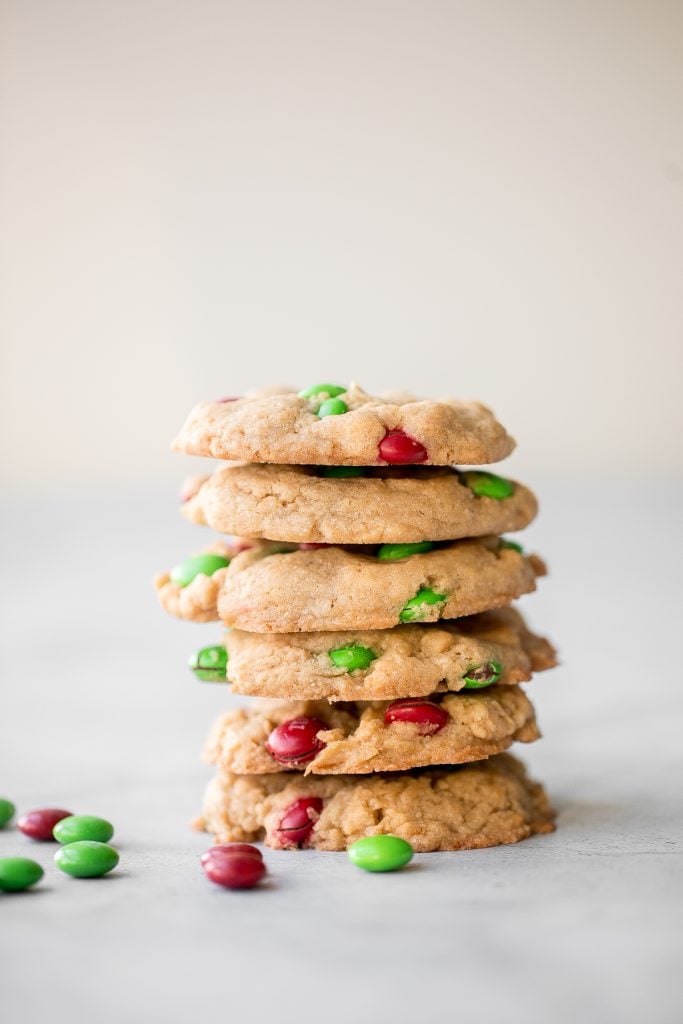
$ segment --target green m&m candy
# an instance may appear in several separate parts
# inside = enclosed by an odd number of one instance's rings
[[[362,838],[353,843],[348,847],[347,854],[352,863],[366,871],[375,872],[384,872],[397,870],[409,863],[413,856],[413,849],[410,843],[398,837],[390,835],[377,835]]]
[[[329,650],[328,655],[333,665],[339,668],[344,668],[348,673],[361,669],[365,669],[378,657],[370,648],[357,644],[349,644],[333,649]]]
[[[500,538],[498,547],[500,551],[501,550],[508,549],[513,550],[522,555],[524,552],[523,546],[519,543],[514,541],[511,541],[505,538]]]
[[[195,674],[196,678],[202,681],[219,682],[225,681],[227,677],[228,651],[223,645],[216,645],[202,648],[191,656],[188,661],[189,666]]]
[[[299,392],[297,397],[308,399],[322,395],[324,395],[330,398],[334,398],[344,393],[347,389],[344,387],[331,384],[318,384],[309,387]]]
[[[414,597],[407,602],[399,614],[399,618],[401,622],[407,622],[420,621],[426,618],[429,613],[429,607],[445,603],[447,599],[446,595],[442,595],[435,593],[431,588],[420,588]]]
[[[366,468],[353,466],[325,466],[319,468],[319,472],[323,477],[332,478],[339,478],[360,477],[366,475]]]
[[[0,858],[0,891],[11,892],[16,892],[24,890],[36,884],[43,876],[44,872],[42,867],[36,862],[28,858],[18,857]]]
[[[342,415],[348,411],[348,407],[342,399],[338,398],[331,398],[322,402],[317,411],[318,418],[322,418],[333,415]]]
[[[206,553],[189,557],[179,565],[173,568],[170,575],[172,581],[182,587],[189,585],[199,574],[209,576],[213,575],[217,570],[228,566],[230,560],[220,555],[211,553]]]
[[[119,854],[113,847],[101,842],[84,840],[71,843],[61,847],[54,857],[55,863],[60,870],[74,877],[82,878],[99,877],[109,872],[118,864]]]
[[[470,666],[463,677],[465,681],[465,688],[476,689],[484,688],[497,682],[502,675],[503,667],[501,663],[497,661],[491,661],[481,665],[475,666]]]
[[[85,815],[73,815],[62,819],[56,824],[53,830],[53,836],[60,844],[65,845],[86,840],[94,841],[103,844],[108,842],[114,834],[114,827],[106,820],[100,817]]]
[[[412,543],[385,544],[380,547],[375,556],[380,560],[391,561],[404,559],[416,554],[425,553],[431,551],[433,547],[433,542],[425,541],[426,542]]]
[[[467,471],[462,474],[463,480],[473,493],[480,497],[488,497],[499,501],[514,495],[514,486],[512,482],[495,474],[483,471]]]
[[[15,811],[15,807],[12,802],[4,798],[0,798],[0,829],[7,825],[14,815]]]

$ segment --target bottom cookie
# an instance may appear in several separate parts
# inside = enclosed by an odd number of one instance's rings
[[[282,849],[311,848],[338,852],[365,835],[393,834],[409,841],[417,852],[472,849],[513,843],[534,834],[551,832],[554,828],[552,808],[542,787],[527,776],[524,766],[511,755],[500,754],[484,762],[449,768],[420,769],[407,773],[320,777],[287,774],[239,776],[220,771],[208,786],[198,827],[214,835],[216,843],[263,840],[271,847]]]

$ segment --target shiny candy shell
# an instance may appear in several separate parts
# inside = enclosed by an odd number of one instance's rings
[[[387,872],[396,870],[405,866],[413,858],[413,848],[408,842],[398,837],[390,835],[376,835],[365,837],[351,844],[348,848],[347,853],[350,860],[358,867],[370,872]]]
[[[114,848],[104,843],[84,840],[71,843],[60,848],[54,858],[56,866],[62,871],[74,877],[81,878],[99,877],[111,871],[118,864],[119,854]]]
[[[84,840],[89,840],[107,844],[114,834],[114,827],[106,820],[100,817],[85,815],[74,815],[63,819],[54,826],[53,835],[58,842],[65,845]]]
[[[36,862],[28,858],[18,857],[0,858],[0,891],[9,892],[18,892],[26,889],[34,885],[42,878],[44,873],[42,867]]]

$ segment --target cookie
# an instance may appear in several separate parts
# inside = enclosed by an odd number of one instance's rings
[[[422,401],[406,395],[369,396],[354,383],[347,387],[324,384],[308,388],[298,394],[288,390],[252,393],[242,398],[201,402],[191,413],[171,447],[187,454],[246,462],[346,466],[368,466],[394,464],[451,465],[456,464],[477,465],[500,461],[512,452],[515,443],[488,408],[477,402],[452,400]]]
[[[534,590],[536,577],[546,572],[543,562],[535,556],[525,556],[495,536],[480,539],[455,541],[400,560],[383,561],[375,548],[326,547],[313,550],[294,549],[290,546],[257,542],[208,575],[200,572],[189,581],[177,570],[203,556],[195,556],[172,571],[158,576],[155,583],[160,601],[170,614],[200,622],[218,618],[229,626],[253,632],[300,632],[389,628],[402,622],[433,621],[463,616],[509,604],[516,597]],[[202,553],[220,555],[234,549],[234,540],[230,544],[216,543]]]
[[[554,667],[557,658],[551,643],[528,630],[521,615],[514,608],[504,608],[463,619],[430,624],[405,624],[386,630],[321,633],[260,634],[231,629],[223,638],[229,654],[228,677],[234,692],[244,695],[284,699],[373,700],[427,696],[435,692],[456,691],[473,685],[466,680],[490,681],[503,685],[516,684],[530,679],[531,673]]]
[[[188,487],[181,511],[192,522],[209,526],[222,533],[284,541],[339,544],[381,544],[447,540],[520,530],[528,525],[537,513],[537,502],[532,492],[523,485],[487,476],[508,485],[500,498],[477,494],[467,482],[480,483],[483,473],[461,473],[449,467],[382,467],[365,469],[363,476],[327,477],[324,468],[251,464],[223,467],[211,476],[197,480],[194,493]]]
[[[417,852],[471,849],[514,843],[533,834],[553,832],[553,813],[543,787],[529,779],[522,764],[508,754],[501,754],[487,761],[453,768],[418,769],[410,773],[319,777],[289,773],[255,776],[239,776],[221,772],[210,782],[197,826],[213,834],[217,843],[264,840],[271,847],[282,849],[312,848],[338,852],[365,835],[394,834],[410,842]]]
[[[262,701],[254,706],[232,710],[222,715],[213,726],[204,751],[205,760],[235,774],[268,774],[296,769],[308,774],[355,774],[402,771],[424,766],[449,765],[481,760],[507,749],[514,741],[531,742],[539,738],[533,707],[521,687],[492,687],[485,691],[447,695],[441,699],[412,699],[389,702],[351,702],[334,706],[323,700],[290,702]]]

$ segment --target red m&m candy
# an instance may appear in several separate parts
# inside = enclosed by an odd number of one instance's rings
[[[295,767],[305,764],[312,760],[318,752],[324,748],[325,744],[318,739],[318,733],[325,730],[329,727],[320,720],[305,716],[301,716],[286,721],[277,726],[270,734],[266,743],[266,749],[277,763],[284,766]]]
[[[426,448],[419,442],[400,429],[396,429],[388,432],[379,444],[379,458],[387,463],[396,465],[422,463],[428,460],[428,454]]]
[[[441,730],[448,723],[450,715],[438,705],[427,700],[406,698],[391,703],[385,711],[384,720],[385,724],[390,724],[396,722],[405,722],[418,725],[421,735],[431,735]]]

